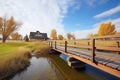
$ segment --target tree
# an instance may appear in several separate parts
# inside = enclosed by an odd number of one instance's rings
[[[70,33],[67,33],[67,36],[68,40],[74,39],[73,40],[75,39],[75,35]]]
[[[71,33],[67,33],[67,37],[69,41],[70,40],[72,36],[71,37]]]
[[[63,36],[60,34],[59,33],[58,38],[59,40],[63,40]]]
[[[24,39],[27,43],[29,40],[28,35],[27,34],[24,38]]]
[[[6,40],[9,36],[9,35],[19,28],[21,24],[17,23],[11,15],[10,19],[7,20],[5,16],[5,18],[0,17],[0,33],[2,36],[2,41],[4,44]]]
[[[50,37],[54,40],[58,39],[57,38],[57,33],[56,29],[52,29],[51,32],[51,33]]]
[[[115,25],[110,22],[106,23],[102,23],[100,26],[98,33],[99,36],[112,35],[116,33],[115,29]]]
[[[67,40],[66,37],[63,37],[63,40]]]
[[[95,35],[91,33],[89,35],[88,33],[88,38],[91,38]]]
[[[97,34],[90,33],[89,35],[88,33],[88,38],[98,37],[97,36],[99,35]]]
[[[20,40],[22,36],[17,32],[16,33],[12,33],[11,36],[13,40]]]
[[[72,40],[75,40],[76,39],[74,34],[72,34],[71,37]]]

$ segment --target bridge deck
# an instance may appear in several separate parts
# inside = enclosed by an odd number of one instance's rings
[[[67,55],[75,58],[84,62],[93,66],[109,73],[114,75],[118,77],[120,77],[120,55],[118,54],[111,54],[107,52],[103,52],[95,51],[96,56],[95,57],[95,63],[92,63],[91,58],[92,60],[91,51],[91,50],[77,48],[73,48],[69,47],[67,48],[67,52],[65,52],[65,47],[61,46],[57,46],[57,49],[53,48],[55,50],[63,53]]]

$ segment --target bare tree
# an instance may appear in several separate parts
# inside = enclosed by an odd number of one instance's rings
[[[10,34],[17,30],[21,25],[21,24],[15,21],[12,15],[10,18],[11,19],[7,19],[5,16],[4,18],[0,17],[0,33],[2,36],[2,41],[4,44],[7,38],[8,38]]]
[[[67,33],[67,37],[69,41],[72,37],[71,33]]]
[[[73,40],[77,39],[76,38],[74,34],[71,34],[72,41]]]
[[[70,39],[74,40],[75,39],[75,35],[70,33],[67,33],[67,36],[68,40],[72,40]]]
[[[20,40],[22,36],[22,35],[17,32],[13,33],[12,32],[11,36],[13,40]]]

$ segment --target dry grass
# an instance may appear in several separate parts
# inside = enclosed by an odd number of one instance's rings
[[[15,54],[10,56],[5,56],[4,59],[3,58],[1,62],[0,60],[0,76],[1,74],[0,79],[13,75],[17,72],[23,69],[29,65],[30,64],[29,60],[29,56],[27,56],[31,54],[30,53],[27,49],[23,48],[21,49],[19,50],[21,51],[17,50],[19,51]],[[26,54],[28,55],[25,55]]]
[[[46,46],[46,42],[40,43],[36,42],[38,43],[34,43],[33,46],[34,46],[33,49],[34,54],[40,55],[44,56],[42,55],[46,55],[50,53],[51,51],[50,47],[47,45]]]
[[[0,80],[3,78],[13,75],[19,71],[20,71],[27,67],[30,63],[29,58],[31,57],[30,53],[33,52],[37,54],[44,55],[42,54],[47,55],[45,54],[50,53],[50,48],[43,42],[8,42],[4,44],[2,43],[0,43],[0,48],[1,46],[0,51]]]

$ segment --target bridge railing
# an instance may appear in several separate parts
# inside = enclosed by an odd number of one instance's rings
[[[91,55],[92,59],[91,59],[94,63],[95,61],[95,56],[99,54],[95,54],[96,49],[97,50],[102,51],[106,51],[113,52],[119,54],[120,54],[120,36],[114,35],[116,36],[108,36],[98,37],[94,37],[90,39],[86,39],[76,40],[72,41],[74,40],[66,40],[68,41],[63,40],[59,41],[61,40],[51,41],[50,40],[49,44],[51,47],[52,49],[54,45],[54,47],[56,50],[58,46],[60,46],[64,47],[65,50],[64,50],[67,54],[67,48],[69,47],[76,48],[80,48],[84,49],[91,50]],[[84,52],[81,53],[88,54],[90,53]],[[107,58],[112,58],[108,56],[107,56]]]

